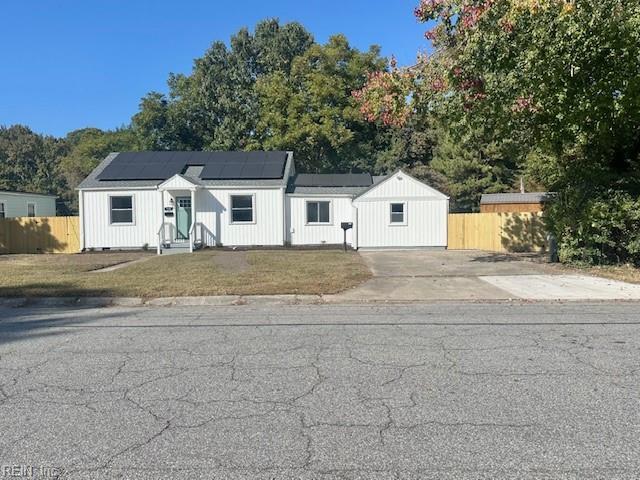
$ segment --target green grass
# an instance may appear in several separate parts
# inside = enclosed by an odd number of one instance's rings
[[[0,257],[0,296],[25,297],[48,296],[129,296],[150,298],[154,297],[175,296],[284,294],[331,294],[350,288],[370,278],[371,274],[357,252],[325,251],[266,250],[244,252],[232,252],[216,250],[204,250],[191,254],[160,256],[138,252],[116,253],[89,253],[74,255],[15,255]],[[91,271],[145,256],[149,256],[147,260],[110,272],[97,273]],[[236,269],[225,255],[243,256]]]

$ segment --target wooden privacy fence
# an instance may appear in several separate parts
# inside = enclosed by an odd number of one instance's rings
[[[467,214],[449,214],[448,219],[448,249],[471,249],[486,250],[496,252],[522,252],[545,251],[547,247],[546,233],[543,216],[538,213],[471,213]]]
[[[79,217],[17,217],[19,218],[0,219],[0,254],[15,253],[77,253],[80,249],[79,226]]]

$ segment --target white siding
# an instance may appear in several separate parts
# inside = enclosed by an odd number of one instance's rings
[[[208,190],[202,189],[195,192],[195,205],[192,205],[198,227],[204,231],[204,242],[208,245],[245,246],[284,245],[283,206],[283,189],[215,189]],[[82,214],[85,236],[85,248],[139,248],[146,244],[152,247],[157,246],[157,233],[163,220],[160,193],[155,190],[135,190],[83,191],[83,210]],[[110,215],[109,196],[132,195],[134,199],[134,225],[110,225]],[[255,195],[254,223],[249,224],[231,224],[230,205],[230,195]],[[164,206],[170,206],[170,199],[179,196],[191,196],[191,191],[176,191],[164,192]],[[164,217],[164,221],[175,225],[175,217]]]
[[[353,212],[352,199],[348,197],[315,196],[297,197],[287,196],[287,211],[288,241],[293,245],[343,244],[343,231],[341,227],[341,222],[353,222]],[[306,205],[307,201],[330,201],[330,225],[313,225],[307,224],[306,211]],[[351,245],[353,230],[348,230],[347,235],[347,243]]]
[[[40,216],[44,217],[56,215],[55,198],[47,196],[24,193],[20,193],[0,192],[0,203],[4,204],[5,218],[22,217],[28,216],[28,204],[32,202],[35,206],[35,216]]]
[[[447,243],[448,198],[443,194],[403,173],[399,172],[354,201],[357,208],[358,231],[357,236],[358,247],[446,247]],[[390,224],[390,203],[405,203],[405,222],[401,224]]]
[[[212,246],[218,244],[229,246],[268,246],[276,245],[280,246],[284,244],[283,208],[283,189],[212,189],[196,191],[196,221],[202,224],[205,229],[205,244]],[[254,222],[250,224],[235,224],[231,223],[230,199],[231,195],[255,195],[254,214]]]
[[[85,239],[84,245],[85,249],[94,248],[140,248],[144,245],[157,246],[157,234],[160,224],[160,197],[157,190],[110,190],[108,191],[82,191],[83,198],[81,217]],[[110,196],[128,196],[133,196],[133,205],[134,225],[124,225],[110,224]]]

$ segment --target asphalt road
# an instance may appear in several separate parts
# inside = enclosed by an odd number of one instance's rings
[[[64,310],[0,308],[0,479],[27,468],[49,468],[44,474],[63,472],[62,478],[356,479],[489,478],[640,478],[640,311],[637,304],[536,304],[514,305],[453,305],[213,307]]]

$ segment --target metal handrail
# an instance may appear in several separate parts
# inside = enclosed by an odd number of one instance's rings
[[[193,253],[194,247],[194,242],[196,241],[195,236],[195,230],[196,222],[194,218],[190,227],[189,232],[189,245],[190,253]]]
[[[157,233],[158,238],[157,253],[159,256],[162,252],[162,246],[165,242],[165,227],[170,223],[168,222],[163,222],[160,227]]]

